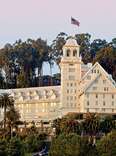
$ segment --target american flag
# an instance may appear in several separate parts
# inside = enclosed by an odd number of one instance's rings
[[[71,17],[71,24],[73,24],[79,26],[80,26],[80,22],[75,19]]]

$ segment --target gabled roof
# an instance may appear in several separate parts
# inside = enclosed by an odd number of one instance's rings
[[[91,82],[90,80],[90,84],[89,82],[87,86],[85,86],[84,91],[86,91],[95,81],[99,78],[101,74],[97,75]]]
[[[88,72],[82,77],[81,81],[85,80],[85,79],[92,71],[97,65],[98,67],[102,72],[101,74],[103,74],[106,78],[112,85],[115,89],[116,87],[116,83],[112,78],[104,69],[97,61]],[[96,79],[91,80],[94,81]]]

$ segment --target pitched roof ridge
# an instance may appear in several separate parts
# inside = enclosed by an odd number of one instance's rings
[[[96,77],[89,82],[87,86],[86,85],[84,90],[87,90],[90,85],[102,74],[100,72]]]

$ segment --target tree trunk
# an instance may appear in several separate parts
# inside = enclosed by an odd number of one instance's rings
[[[6,127],[6,107],[4,107],[4,130]]]

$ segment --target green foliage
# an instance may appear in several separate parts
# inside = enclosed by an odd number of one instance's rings
[[[93,61],[93,63],[98,62],[99,62],[106,71],[113,76],[114,80],[116,80],[116,48],[110,47],[112,46],[108,46],[106,47],[105,47],[99,50],[96,55]]]
[[[51,68],[54,62],[54,61],[59,65],[60,60],[62,55],[62,50],[63,46],[65,43],[67,38],[69,38],[66,33],[62,32],[57,35],[57,36],[53,41],[51,45],[49,46],[46,41],[39,38],[35,40],[31,39],[28,39],[24,42],[20,39],[13,44],[14,45],[8,44],[7,44],[1,49],[0,50],[0,70],[3,68],[6,74],[6,78],[5,76],[6,81],[4,81],[3,75],[0,74],[0,88],[12,88],[37,86],[41,86],[42,72],[42,66],[44,62],[48,62]],[[106,40],[96,39],[92,41],[91,40],[91,35],[87,33],[84,33],[80,34],[76,34],[75,37],[77,41],[77,42],[80,46],[80,53],[82,57],[82,61],[86,64],[86,63],[91,62],[95,63],[97,61],[104,67],[109,74],[112,74],[114,79],[116,80],[116,38],[113,38],[111,42],[109,44]]]
[[[113,116],[107,116],[101,120],[100,125],[100,129],[102,132],[106,134],[110,132],[114,129],[116,129],[116,121],[111,117]]]
[[[94,136],[99,132],[100,128],[100,123],[99,116],[96,115],[98,114],[92,113],[87,113],[85,117],[85,119],[82,123],[83,131],[87,134],[91,136],[93,136],[94,134]]]
[[[91,62],[91,58],[90,47],[90,41],[91,35],[87,33],[83,33],[81,34],[77,34],[75,35],[77,42],[80,46],[80,53],[82,57],[82,61],[86,64],[86,63]]]
[[[23,145],[20,139],[19,139],[15,137],[11,138],[11,139],[9,143],[8,143],[6,151],[7,151],[7,156],[23,156],[24,154],[24,150]]]
[[[98,153],[96,147],[90,142],[89,142],[88,138],[77,136],[79,135],[71,133],[69,134],[64,134],[60,135],[55,139],[53,141],[51,145],[50,152],[49,151],[49,156],[98,156]]]
[[[51,47],[52,51],[51,55],[52,59],[56,61],[57,64],[59,64],[61,57],[63,53],[62,49],[64,44],[65,44],[67,36],[67,34],[63,32],[60,32],[57,36],[55,40],[53,40]]]
[[[7,145],[6,140],[0,139],[0,156],[7,156],[6,149],[6,143]]]
[[[9,96],[11,95],[7,93],[2,93],[0,96],[0,108],[3,108],[4,110],[4,129],[6,126],[6,110],[9,108],[14,106],[14,101],[13,97]]]
[[[59,135],[61,133],[68,133],[66,134],[71,133],[75,133],[80,134],[81,132],[81,126],[77,120],[70,118],[65,117],[61,119],[56,119],[53,124],[53,127],[57,128],[56,129],[56,135]]]
[[[98,156],[98,152],[95,145],[93,145],[93,144],[91,141],[90,142],[88,137],[81,137],[80,150],[80,156]]]
[[[107,46],[107,44],[106,40],[96,39],[92,41],[94,42],[91,43],[91,51],[90,49],[91,55],[91,57],[93,60],[99,50]]]
[[[0,88],[3,89],[4,89],[5,85],[5,83],[4,78],[0,67]]]
[[[33,134],[31,134],[27,137],[26,138],[24,142],[26,146],[26,150],[29,154],[29,151],[31,153],[32,152],[36,152],[40,150],[41,150],[41,149],[44,144],[45,137],[41,136],[43,135]]]
[[[53,141],[50,149],[49,156],[79,156],[79,152],[80,146],[79,141],[80,143],[80,138],[79,136],[75,134],[71,134],[67,135],[61,134],[63,135],[59,135],[58,138],[54,139],[54,141]]]
[[[99,155],[102,156],[116,156],[116,130],[114,131],[113,131],[102,138],[101,139],[98,143],[97,147],[99,152]]]

